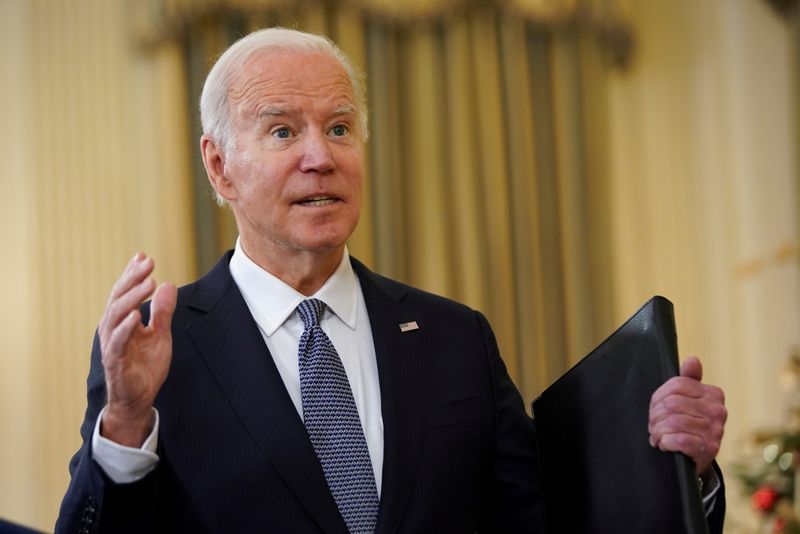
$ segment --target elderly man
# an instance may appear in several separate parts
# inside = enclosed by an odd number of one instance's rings
[[[88,383],[88,406],[82,432],[84,443],[71,462],[72,480],[62,506],[56,532],[542,532],[541,500],[532,423],[498,353],[492,332],[484,316],[462,305],[380,277],[349,256],[345,243],[357,224],[360,213],[366,120],[363,90],[350,63],[332,43],[321,37],[280,28],[252,33],[229,48],[210,71],[201,100],[203,161],[218,200],[231,206],[240,233],[236,246],[203,278],[178,290],[169,283],[154,287],[153,260],[140,253],[131,260],[113,288],[95,340]],[[720,443],[725,414],[720,391],[700,383],[694,360],[683,374],[664,385],[654,397],[650,430],[654,446],[688,453],[706,477]],[[711,496],[721,510],[723,494]]]

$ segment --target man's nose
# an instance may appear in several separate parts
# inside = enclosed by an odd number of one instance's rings
[[[302,144],[302,148],[303,152],[300,167],[303,172],[330,173],[335,167],[335,162],[329,144],[327,136],[320,132],[307,134]]]

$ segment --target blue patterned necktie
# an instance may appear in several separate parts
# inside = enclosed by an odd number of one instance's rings
[[[306,299],[298,305],[297,310],[305,326],[299,342],[299,372],[304,422],[315,451],[321,463],[327,483],[345,523],[352,534],[373,533],[376,527],[379,502],[375,480],[369,453],[350,385],[339,355],[328,337],[318,323],[325,309],[325,303],[316,299]]]

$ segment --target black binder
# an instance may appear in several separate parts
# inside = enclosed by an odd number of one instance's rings
[[[648,417],[651,394],[667,379],[678,374],[678,350],[672,302],[657,296],[652,299],[606,340],[542,393],[533,403],[539,456],[544,492],[545,522],[549,534],[708,534],[706,522],[693,461],[681,453],[666,453],[649,446]]]

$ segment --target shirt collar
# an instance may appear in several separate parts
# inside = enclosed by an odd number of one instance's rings
[[[271,336],[295,310],[298,304],[307,297],[303,295],[281,280],[260,267],[247,256],[237,238],[235,249],[229,264],[231,275],[239,288],[254,318],[264,331],[266,336]],[[350,328],[354,330],[356,326],[357,299],[359,292],[358,281],[349,259],[349,252],[346,246],[341,262],[328,280],[311,298],[322,300],[333,313]]]

